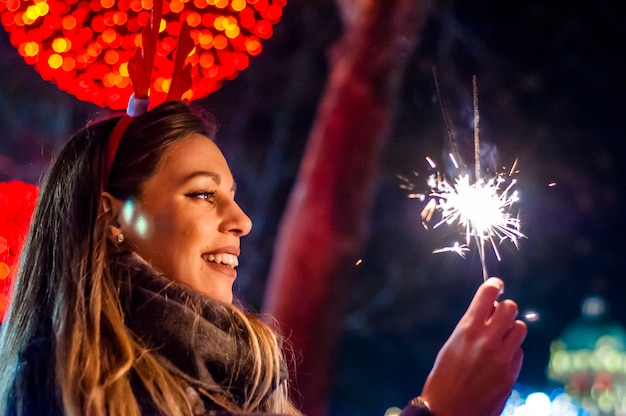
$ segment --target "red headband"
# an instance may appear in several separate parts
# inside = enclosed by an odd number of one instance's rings
[[[104,181],[104,185],[103,189],[107,190],[108,186],[108,182],[113,162],[119,143],[127,128],[130,123],[134,118],[126,114],[118,121],[109,138],[107,146],[106,156],[106,160],[105,169],[103,177]]]

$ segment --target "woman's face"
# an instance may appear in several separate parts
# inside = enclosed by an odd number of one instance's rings
[[[119,222],[127,242],[147,261],[173,279],[181,281],[207,296],[228,303],[232,302],[232,287],[237,275],[235,268],[238,264],[238,257],[240,253],[240,238],[250,232],[252,224],[250,219],[234,200],[235,183],[224,156],[215,144],[204,135],[193,134],[169,146],[156,168],[156,173],[145,182],[142,193],[138,200],[125,202],[119,217]]]

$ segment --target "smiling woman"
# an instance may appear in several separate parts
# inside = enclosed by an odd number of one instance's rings
[[[232,286],[237,274],[235,269],[240,251],[240,238],[249,233],[252,225],[250,220],[234,200],[235,184],[225,159],[216,145],[203,134],[193,133],[167,148],[163,154],[154,174],[143,184],[140,195],[134,200],[133,215],[122,215],[126,200],[117,198],[108,192],[103,193],[112,224],[109,230],[111,237],[123,236],[126,243],[138,254],[154,266],[172,278],[185,283],[206,296],[228,303],[232,302]]]
[[[214,129],[210,119],[179,101],[169,101],[135,117],[117,117],[89,125],[71,138],[52,166],[42,186],[15,283],[12,305],[0,333],[0,415],[203,415],[248,414],[301,415],[288,398],[287,361],[283,354],[283,340],[270,324],[233,303],[233,283],[236,278],[241,238],[251,232],[252,222],[235,201],[235,182],[223,154],[211,139]],[[520,346],[527,329],[516,319],[517,307],[511,300],[496,301],[504,289],[500,279],[490,279],[480,287],[469,309],[440,352],[420,397],[411,400],[401,416],[498,415],[520,370],[522,358]],[[123,134],[116,133],[120,124],[125,128]]]
[[[225,158],[211,139],[215,128],[209,116],[193,111],[188,105],[175,100],[161,105],[130,121],[113,157],[107,156],[108,142],[119,117],[94,123],[76,134],[60,153],[45,181],[23,253],[23,264],[16,279],[14,300],[0,337],[0,414],[101,414],[118,415],[161,414],[176,415],[207,414],[217,410],[298,414],[287,398],[286,363],[281,351],[281,340],[270,326],[232,304],[232,286],[235,281],[241,238],[251,230],[251,221],[235,201],[235,183]],[[106,161],[113,160],[109,175]]]

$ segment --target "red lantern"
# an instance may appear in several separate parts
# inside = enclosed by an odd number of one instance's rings
[[[30,222],[38,194],[38,186],[18,181],[9,182],[0,182],[0,322],[2,321],[9,305],[9,293],[16,271],[19,257]]]
[[[116,110],[124,109],[132,92],[128,70],[128,61],[142,44],[141,31],[150,21],[153,0],[0,0],[1,23],[10,35],[10,40],[27,63],[33,65],[43,79],[52,81],[61,89],[83,100]],[[183,98],[191,100],[203,97],[220,88],[222,81],[235,78],[239,72],[248,66],[250,56],[257,56],[262,51],[262,42],[273,35],[272,28],[280,19],[287,0],[164,0],[151,81],[150,94],[153,102],[163,102],[170,86],[178,38],[183,21],[188,25],[195,45],[185,62],[190,65],[193,85]]]

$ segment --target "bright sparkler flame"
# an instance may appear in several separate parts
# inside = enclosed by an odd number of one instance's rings
[[[464,258],[473,238],[478,247],[483,271],[483,276],[485,280],[489,277],[486,267],[485,254],[485,245],[489,244],[492,248],[497,260],[501,260],[498,245],[504,241],[509,239],[517,248],[519,239],[525,237],[521,230],[521,223],[519,217],[512,214],[511,209],[514,204],[519,201],[519,194],[513,188],[517,181],[513,179],[506,186],[507,180],[503,174],[497,175],[487,180],[479,179],[472,184],[469,174],[460,174],[452,184],[438,176],[432,175],[429,180],[431,191],[429,195],[431,198],[422,211],[421,215],[425,228],[431,220],[435,211],[441,211],[441,220],[435,224],[434,229],[442,224],[451,225],[457,224],[463,231],[465,238],[465,243],[460,245],[457,241],[453,246],[435,250],[434,253],[449,252],[455,252]]]
[[[441,97],[435,72],[435,82],[453,153],[448,154],[455,168],[462,171],[452,184],[439,174],[430,176],[428,183],[431,190],[429,194],[430,199],[421,213],[422,223],[426,229],[435,211],[441,211],[441,219],[434,227],[444,224],[451,225],[457,224],[464,232],[465,244],[456,243],[452,246],[434,250],[432,253],[455,252],[464,258],[473,238],[478,247],[484,281],[489,277],[485,257],[485,244],[490,244],[498,261],[502,260],[497,246],[505,240],[509,240],[519,249],[518,240],[525,237],[520,229],[521,225],[519,217],[512,215],[511,208],[519,199],[519,194],[513,188],[517,181],[513,179],[505,186],[508,181],[504,173],[498,174],[487,180],[481,177],[478,98],[476,76],[473,77],[474,137],[474,182],[470,183],[470,175],[459,167],[460,157],[458,146]],[[409,197],[425,200],[428,196],[420,193],[412,193]],[[509,171],[508,178],[516,172],[517,159]],[[435,169],[436,165],[430,157],[425,158],[431,168]]]
[[[474,184],[470,184],[468,175],[463,175],[456,179],[454,186],[450,186],[446,181],[442,182],[440,191],[432,194],[440,199],[439,207],[442,212],[442,222],[449,224],[457,222],[466,228],[466,244],[469,244],[470,236],[475,235],[481,240],[491,242],[497,255],[494,237],[502,241],[507,238],[516,243],[518,238],[523,237],[520,231],[520,223],[519,218],[511,216],[508,210],[519,199],[517,191],[510,193],[508,192],[515,183],[514,180],[503,192],[499,193],[499,188],[504,180],[498,176],[486,182],[482,180]]]

